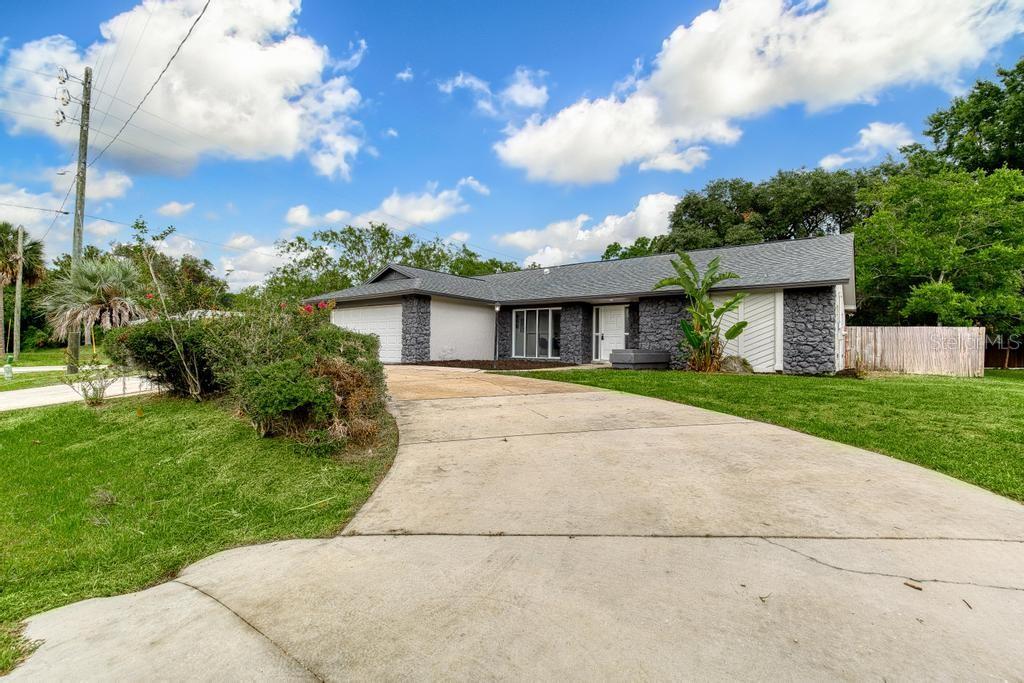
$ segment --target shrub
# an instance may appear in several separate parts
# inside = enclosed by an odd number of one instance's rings
[[[232,316],[186,321],[155,321],[110,332],[104,347],[114,364],[137,367],[178,395],[192,395],[186,373],[169,332],[173,323],[190,371],[198,375],[202,389],[197,399],[224,393],[261,435],[288,434],[308,444],[323,444],[348,439],[360,444],[372,443],[378,432],[378,421],[384,408],[386,388],[383,367],[378,358],[378,338],[341,329],[330,323],[328,309],[283,310],[275,307]]]
[[[262,435],[286,434],[297,436],[308,429],[322,429],[330,427],[335,413],[335,397],[328,382],[322,378],[314,377],[303,364],[295,360],[284,360],[261,366],[251,366],[241,372],[232,388],[233,394],[243,411],[250,419],[255,429]]]
[[[37,327],[29,326],[22,337],[22,349],[38,349],[46,347],[50,340],[50,334],[46,331]]]
[[[175,331],[181,344],[186,368],[177,352],[171,333],[171,323],[165,320],[157,320],[110,331],[104,340],[104,349],[113,364],[141,371],[175,395],[192,396],[188,375],[190,371],[198,380],[200,390],[197,399],[213,395],[224,389],[224,385],[215,375],[212,367],[208,339],[216,332],[210,329],[212,320],[191,321],[186,324],[175,320]]]

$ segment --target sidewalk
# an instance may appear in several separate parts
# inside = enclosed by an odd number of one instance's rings
[[[26,408],[77,402],[83,399],[70,387],[61,383],[60,385],[0,392],[0,412]],[[113,398],[155,392],[156,388],[152,383],[142,377],[132,376],[116,382],[107,389],[106,398]]]
[[[14,374],[21,374],[43,372],[49,372],[62,371],[66,369],[66,365],[51,365],[47,366],[15,366],[12,368]],[[84,370],[106,367],[102,365],[100,366],[82,366],[81,369]]]

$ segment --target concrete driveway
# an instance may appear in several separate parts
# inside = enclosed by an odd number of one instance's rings
[[[81,602],[31,619],[26,635],[45,641],[14,678],[132,678],[490,679],[843,678],[1023,678],[1024,669],[1024,506],[963,483],[890,458],[755,422],[662,401],[528,379],[441,368],[395,367],[388,372],[402,439],[394,469],[340,538],[275,543],[227,551],[190,566],[173,582],[132,595]]]

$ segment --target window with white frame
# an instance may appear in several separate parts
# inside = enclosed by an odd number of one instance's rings
[[[560,357],[560,308],[538,308],[536,309],[517,309],[513,311],[512,356],[520,358],[545,358],[552,359]]]

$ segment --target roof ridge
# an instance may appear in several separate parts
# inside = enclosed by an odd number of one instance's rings
[[[782,239],[738,245],[725,245],[685,250],[688,254],[730,249],[738,249],[762,247],[769,245],[782,244],[791,244],[803,242],[841,238],[854,236],[852,232],[831,235],[825,235],[809,237]],[[572,266],[622,262],[671,256],[675,256],[678,252],[661,252],[661,253],[642,256],[612,259],[598,259],[530,268],[524,268],[519,270],[488,274],[480,277],[480,279],[489,278],[512,273],[518,273],[555,268],[562,268]]]

